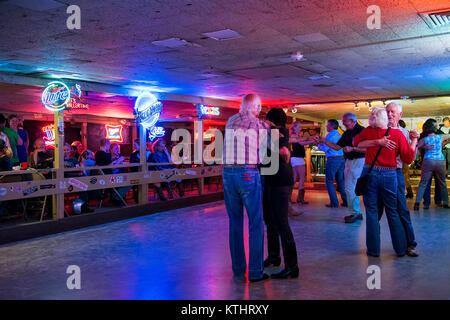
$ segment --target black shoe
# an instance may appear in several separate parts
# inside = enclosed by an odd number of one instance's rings
[[[429,206],[425,206],[425,204],[423,209],[426,210],[430,209],[429,208]]]
[[[414,206],[414,211],[419,211],[419,203],[415,203]]]
[[[406,254],[411,257],[417,257],[420,255],[414,250],[416,249],[412,247],[408,247],[407,250]]]
[[[275,268],[276,267],[280,266],[281,262],[281,258],[277,259],[268,258],[264,260],[264,268],[270,267],[272,264]]]
[[[345,222],[346,223],[352,223],[358,220],[362,220],[363,218],[362,214],[357,214],[353,215],[347,216],[344,218]]]
[[[333,206],[330,204],[326,204],[325,206],[329,208],[338,208],[338,206]]]
[[[297,267],[293,268],[285,268],[283,269],[279,272],[271,275],[271,278],[274,279],[285,279],[289,277],[293,278],[297,278],[299,275],[299,268]]]
[[[378,255],[374,254],[370,254],[367,250],[366,253],[366,255],[372,257],[379,257],[379,253]]]
[[[346,203],[341,203],[341,207],[348,207],[348,204]]]
[[[448,204],[447,205],[443,205],[442,208],[447,209],[449,209],[450,208]]]
[[[269,275],[265,273],[264,273],[262,277],[258,279],[249,279],[249,282],[257,282],[269,279]]]

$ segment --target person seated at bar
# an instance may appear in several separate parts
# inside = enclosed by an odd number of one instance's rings
[[[67,168],[76,168],[80,167],[80,164],[78,160],[72,157],[72,150],[71,146],[67,143],[65,143],[64,148],[64,167]],[[84,191],[83,192],[79,192],[77,193],[79,197],[83,202],[83,204],[81,207],[81,212],[84,213],[89,213],[94,212],[94,210],[88,207],[89,198],[88,193],[89,192]],[[81,171],[71,171],[73,172],[68,172],[63,175],[66,177],[79,177],[84,175],[85,174]]]
[[[71,158],[74,158],[80,161],[80,157],[82,153],[84,148],[83,147],[82,143],[79,141],[73,141],[71,145]]]
[[[91,150],[87,149],[82,153],[80,157],[81,163],[80,163],[82,167],[92,167],[96,165],[96,164],[93,152]],[[91,174],[91,170],[84,170],[85,175],[90,176]]]
[[[148,158],[149,162],[154,163],[173,163],[169,152],[166,147],[164,139],[159,138],[153,143],[152,148],[152,152]],[[169,164],[163,165],[151,166],[151,170],[155,170],[159,171],[164,170],[174,169],[173,165]],[[179,196],[182,197],[184,196],[184,190],[180,180],[176,180],[175,182],[179,193]],[[166,182],[162,184],[168,189],[169,194],[169,198],[172,199],[173,197],[173,193],[171,189],[170,182]],[[157,191],[157,192],[159,196],[159,191]]]
[[[48,150],[46,149],[44,140],[41,138],[37,138],[34,142],[34,150],[28,157],[28,164],[27,164],[29,168],[42,169],[53,168],[54,154],[53,150]]]
[[[65,143],[64,148],[64,167],[67,168],[71,168],[80,167],[80,164],[77,158],[75,157],[74,157],[71,146],[67,143]],[[76,176],[80,176],[80,174],[76,174]]]
[[[95,160],[97,166],[108,166],[112,164],[118,164],[118,160],[120,160],[120,157],[114,161],[112,161],[112,156],[110,152],[111,144],[108,139],[104,138],[100,140],[100,148],[95,154]],[[123,199],[128,192],[132,188],[129,186],[115,188],[117,192],[112,192],[111,200],[113,204],[122,205],[123,203],[119,196]],[[111,174],[113,173],[111,169],[103,169],[103,174]]]
[[[8,153],[8,147],[3,139],[0,139],[0,170],[1,172],[6,171],[11,171],[12,167]],[[4,215],[6,211],[5,212],[5,207],[3,201],[0,201],[0,217]]]
[[[9,155],[8,154],[8,147],[3,139],[0,139],[0,171],[11,171],[12,169],[12,167]]]
[[[121,154],[120,153],[120,145],[115,143],[112,143],[110,147],[111,156],[112,164],[123,164],[125,157]],[[114,169],[113,172],[114,174],[119,173],[125,173],[124,168],[120,168],[118,169]]]
[[[7,136],[9,141],[9,145],[13,153],[13,155],[11,159],[12,166],[16,166],[19,165],[19,160],[16,146],[19,145],[19,146],[23,145],[23,141],[20,137],[18,133],[14,130],[10,128],[6,127],[6,119],[3,114],[0,114],[0,131],[1,131]]]

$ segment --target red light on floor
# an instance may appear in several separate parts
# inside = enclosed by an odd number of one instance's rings
[[[105,124],[106,138],[112,142],[116,142],[121,143],[123,142],[123,137],[122,133],[123,127],[122,125],[109,125]]]

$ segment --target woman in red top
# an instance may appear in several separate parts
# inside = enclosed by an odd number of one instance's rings
[[[386,110],[378,107],[373,109],[369,118],[369,126],[354,138],[353,145],[359,147],[368,147],[366,153],[365,166],[361,175],[366,175],[379,149],[379,145],[383,145],[383,142],[388,139],[395,143],[395,149],[382,148],[373,168],[369,175],[368,184],[368,191],[363,197],[366,210],[366,242],[368,255],[378,257],[380,253],[380,230],[378,218],[378,201],[382,201],[385,208],[391,235],[393,247],[398,256],[405,255],[407,248],[407,243],[405,233],[397,211],[397,192],[396,159],[398,155],[404,163],[410,163],[414,160],[416,139],[418,138],[414,138],[411,147],[402,132],[400,130],[391,128],[386,138],[384,136],[387,130],[388,120]],[[367,141],[368,140],[377,140],[377,145]]]

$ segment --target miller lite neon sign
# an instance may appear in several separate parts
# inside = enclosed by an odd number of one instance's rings
[[[122,133],[123,127],[122,125],[111,125],[105,124],[106,138],[112,142],[116,142],[121,143],[123,142],[123,137]]]
[[[44,91],[42,95],[41,100],[45,108],[51,111],[56,112],[63,110],[70,99],[70,91],[66,84],[62,82],[58,81],[53,81],[48,84]]]

